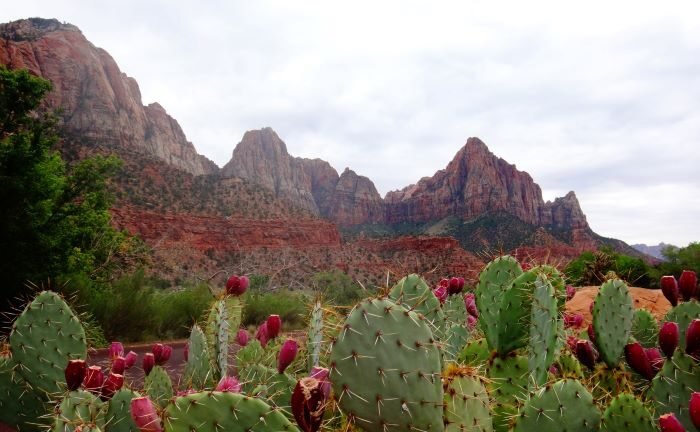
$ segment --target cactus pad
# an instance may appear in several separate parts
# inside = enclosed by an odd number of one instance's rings
[[[209,352],[205,336],[199,326],[194,325],[191,331],[189,341],[188,358],[185,367],[183,379],[188,388],[202,389],[213,382],[213,376],[211,370]]]
[[[13,325],[9,340],[14,362],[19,365],[18,371],[35,390],[51,394],[60,392],[62,388],[60,384],[65,382],[64,370],[70,359],[86,359],[87,351],[85,332],[79,320],[58,294],[48,291],[43,291],[25,308]]]
[[[309,322],[307,339],[308,363],[308,368],[310,371],[312,367],[319,366],[323,341],[323,311],[321,302],[317,299],[312,309]]]
[[[455,370],[450,372],[444,383],[445,399],[445,407],[444,420],[446,425],[445,432],[457,432],[461,431],[474,432],[489,432],[493,431],[488,394],[481,379],[468,371],[460,370]]]
[[[657,347],[659,327],[655,317],[648,311],[644,309],[636,309],[634,313],[631,334],[644,348]]]
[[[475,297],[480,315],[479,320],[479,326],[483,331],[490,347],[495,350],[498,345],[498,323],[499,319],[501,302],[504,294],[510,287],[514,279],[522,274],[522,270],[517,260],[510,256],[503,256],[491,261],[480,274]]]
[[[488,368],[488,374],[489,382],[488,389],[491,396],[496,402],[493,412],[493,426],[495,431],[506,431],[510,430],[510,420],[517,412],[517,408],[521,400],[526,397],[529,382],[528,363],[528,359],[523,356],[519,356],[512,353],[505,357],[494,357],[490,362]]]
[[[458,362],[469,366],[476,367],[483,366],[487,363],[491,353],[487,342],[485,338],[471,340],[463,349],[458,358]]]
[[[226,303],[225,300],[218,300],[212,306],[209,313],[206,328],[206,335],[210,357],[210,361],[214,374],[214,379],[217,380],[227,373],[228,367],[228,350],[229,332]]]
[[[104,425],[104,418],[102,412],[103,402],[91,393],[81,390],[69,392],[64,398],[56,410],[56,415],[54,421],[53,432],[70,432],[75,431],[78,426],[89,424],[93,424]]]
[[[531,431],[546,432],[579,432],[598,431],[601,414],[595,405],[592,396],[577,380],[561,380],[536,392],[525,403],[516,418],[513,432],[527,432]]]
[[[528,340],[529,369],[531,376],[531,382],[537,386],[541,385],[547,380],[548,370],[555,358],[557,347],[559,313],[556,292],[546,275],[540,273],[535,282],[535,288],[531,307],[530,326],[530,336]]]
[[[239,394],[226,392],[200,392],[177,398],[166,407],[164,418],[165,432],[219,432],[223,431],[236,432],[299,431],[296,427],[280,412],[258,399]]]
[[[165,369],[160,366],[154,366],[149,375],[145,377],[144,386],[144,391],[151,399],[155,403],[163,407],[174,394],[171,380]]]
[[[617,279],[606,281],[601,287],[595,301],[593,312],[593,326],[595,334],[595,344],[599,349],[601,358],[608,366],[613,367],[617,365],[630,336],[634,311],[633,312],[632,300],[627,286],[623,281]]]
[[[424,280],[419,275],[411,274],[398,282],[391,290],[389,294],[390,299],[408,309],[421,314],[425,317],[430,328],[437,338],[442,338],[441,327],[440,327],[444,320],[444,315],[439,301],[432,292]]]
[[[330,359],[330,376],[335,394],[341,409],[354,425],[368,431],[382,431],[391,426],[403,430],[416,429],[426,431],[443,431],[442,414],[443,392],[440,378],[441,372],[440,354],[424,316],[408,310],[387,299],[368,299],[357,304],[347,318],[333,346]]]
[[[297,381],[293,376],[286,374],[279,374],[277,370],[258,364],[251,364],[239,369],[239,379],[242,384],[242,389],[244,393],[261,398],[266,399],[275,406],[286,409],[290,407],[291,401],[291,395]]]
[[[688,409],[691,393],[700,391],[700,368],[691,357],[678,350],[677,349],[672,358],[666,361],[661,370],[653,380],[648,396],[653,399],[657,414],[673,413],[687,430],[693,430],[693,425],[690,418]]]
[[[601,432],[607,432],[630,431],[641,432],[654,432],[657,430],[655,426],[651,415],[641,402],[633,396],[629,394],[621,394],[614,398],[602,416]]]
[[[513,281],[512,287],[504,293],[501,303],[498,324],[498,339],[497,350],[499,354],[504,355],[516,349],[521,348],[527,345],[530,328],[530,319],[535,288],[535,283],[538,277],[537,272],[533,269],[522,274]]]
[[[40,423],[39,419],[48,412],[48,408],[44,404],[43,400],[33,391],[22,377],[14,369],[14,364],[10,358],[0,358],[0,421],[24,431],[37,431],[46,429]]]
[[[676,322],[679,326],[679,345],[681,350],[685,350],[686,342],[686,331],[691,322],[695,319],[700,319],[700,303],[694,300],[681,303],[669,310],[666,315],[664,321],[669,321]]]
[[[444,336],[444,349],[443,354],[446,361],[454,361],[460,353],[468,341],[469,337],[469,332],[466,327],[467,313],[463,295],[453,295],[448,298],[443,306],[444,314],[444,319],[441,328],[441,332]]]
[[[132,399],[140,396],[139,394],[127,389],[122,389],[117,391],[109,402],[108,408],[105,415],[105,429],[109,432],[135,432],[139,430],[137,426],[132,419],[130,405]]]

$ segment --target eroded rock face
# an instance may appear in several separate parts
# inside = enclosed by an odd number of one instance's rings
[[[385,215],[384,212],[384,204],[372,181],[366,177],[358,175],[347,167],[339,178],[332,195],[330,208],[328,212],[325,216],[342,226],[349,226],[366,223],[383,223]]]
[[[33,18],[0,25],[0,63],[12,68],[26,68],[32,73],[47,79],[53,83],[53,88],[46,100],[48,108],[62,108],[61,116],[66,133],[81,137],[82,141],[130,148],[153,156],[195,175],[210,174],[218,171],[218,167],[205,157],[197,153],[192,143],[188,142],[178,123],[158,104],[143,106],[138,85],[134,79],[121,72],[113,58],[104,50],[96,47],[86,39],[77,27],[54,20]]]

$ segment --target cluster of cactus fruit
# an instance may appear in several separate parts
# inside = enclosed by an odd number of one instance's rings
[[[514,258],[505,255],[490,262],[480,274],[476,288],[465,293],[463,278],[442,279],[433,289],[418,275],[407,276],[379,296],[363,300],[345,314],[317,300],[311,305],[307,337],[282,340],[282,319],[274,314],[258,327],[254,337],[239,326],[248,279],[233,275],[216,297],[204,323],[194,325],[184,351],[185,369],[175,386],[164,366],[173,350],[159,343],[143,356],[144,386],[139,392],[129,388],[123,373],[135,365],[138,356],[114,342],[108,351],[111,365],[106,377],[101,368],[85,364],[87,349],[83,327],[67,305],[54,293],[42,292],[15,321],[9,340],[11,356],[0,359],[0,421],[25,431],[48,427],[56,431],[304,431],[333,430],[400,431],[700,431],[700,308],[696,274],[685,271],[678,281],[669,275],[661,280],[662,291],[673,307],[659,324],[650,312],[634,309],[628,286],[615,278],[603,283],[592,306],[592,321],[586,329],[584,317],[565,314],[565,303],[576,294],[554,267],[543,265],[524,269]]]

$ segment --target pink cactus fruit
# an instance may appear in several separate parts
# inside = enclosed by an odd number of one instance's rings
[[[292,339],[287,339],[282,346],[279,353],[278,360],[278,371],[280,374],[284,372],[289,365],[293,362],[297,354],[298,349],[298,345],[296,341]]]
[[[281,319],[279,315],[273,314],[268,317],[266,322],[268,335],[270,339],[274,339],[279,335],[281,328]]]
[[[123,358],[124,354],[124,348],[122,343],[120,342],[116,342],[116,341],[111,343],[109,348],[108,350],[108,354],[111,361],[112,361],[116,358],[122,356]]]
[[[656,375],[660,371],[663,366],[665,360],[661,353],[659,349],[654,347],[645,348],[645,353],[650,365],[652,369],[653,374]]]
[[[583,316],[581,314],[577,314],[565,313],[564,316],[564,322],[565,328],[579,328],[583,326],[584,320]]]
[[[151,351],[154,357],[154,359],[157,365],[163,354],[164,345],[161,343],[156,343],[158,344],[154,344],[151,348]]]
[[[576,353],[576,347],[578,340],[577,336],[569,335],[566,340],[567,346],[568,346],[572,353]]]
[[[269,341],[269,337],[266,323],[264,323],[258,327],[255,337],[260,343],[263,347],[265,347]]]
[[[215,390],[218,391],[236,393],[241,393],[241,385],[236,377],[230,376],[223,376],[217,385]]]
[[[468,314],[467,317],[467,327],[469,330],[473,330],[477,326],[478,322],[478,319],[474,316],[470,314]]]
[[[649,360],[643,347],[638,341],[633,343],[630,343],[625,346],[624,350],[626,361],[633,370],[648,380],[653,379],[654,373]]]
[[[162,432],[162,430],[159,416],[154,405],[148,397],[138,397],[131,400],[131,415],[134,422],[141,432]]]
[[[593,326],[591,322],[587,328],[587,334],[590,340],[594,345],[596,341],[595,335],[595,331]]]
[[[153,345],[151,350],[154,358],[155,364],[162,365],[166,363],[169,359],[171,355],[172,351],[172,347],[159,343]]]
[[[134,351],[129,351],[125,357],[125,363],[126,369],[129,369],[134,366],[137,360],[138,356]]]
[[[244,329],[239,329],[237,336],[237,342],[239,346],[243,347],[247,345],[249,340],[249,332]]]
[[[450,280],[445,278],[444,278],[440,280],[439,285],[440,286],[442,286],[446,288],[450,288],[449,287]]]
[[[567,285],[566,288],[566,301],[569,301],[573,299],[577,291],[576,292],[576,288],[571,285]]]
[[[232,275],[228,280],[226,284],[226,294],[228,295],[239,296],[245,293],[248,287],[249,283],[249,279],[245,276],[240,277],[236,275]]]
[[[689,403],[689,412],[691,419],[692,423],[693,423],[697,430],[700,430],[700,392],[693,392],[691,396]]]
[[[65,377],[67,385],[69,391],[73,391],[78,389],[83,382],[87,371],[87,363],[83,360],[78,359],[74,360],[70,360],[65,370]]]
[[[442,305],[445,302],[448,296],[448,290],[445,286],[440,285],[439,286],[432,290],[432,291],[435,296],[440,302]]]
[[[153,353],[146,353],[143,358],[142,365],[145,375],[149,375],[151,371],[155,365],[155,358]]]
[[[326,368],[315,366],[310,370],[310,377],[314,378],[320,381],[321,385],[321,389],[323,393],[325,399],[328,399],[330,397],[331,389],[331,383],[329,379],[329,370]]]
[[[292,393],[291,402],[292,412],[297,423],[303,432],[317,432],[320,428],[322,422],[326,398],[324,396],[322,389],[322,383],[314,377],[305,377],[298,381]]]
[[[172,354],[172,346],[168,345],[163,345],[163,350],[160,361],[158,364],[161,365],[166,363],[170,358]]]
[[[87,368],[87,369],[83,383],[85,389],[89,391],[94,394],[99,395],[104,381],[104,374],[100,366],[91,366]]]
[[[450,295],[458,294],[462,290],[463,284],[460,288],[460,283],[458,278],[456,277],[451,277],[449,281],[448,291]]]
[[[479,314],[475,300],[475,296],[474,293],[467,293],[464,297],[465,306],[468,313],[478,319],[479,315]]]
[[[678,284],[674,276],[670,275],[662,277],[660,281],[661,290],[663,294],[670,303],[675,307],[678,303],[679,295],[679,291]]]
[[[672,413],[668,413],[660,416],[658,422],[659,420],[660,432],[686,432],[685,428],[682,425],[678,419]]]
[[[659,332],[659,345],[664,354],[669,358],[672,357],[675,350],[679,343],[680,334],[679,331],[679,327],[677,323],[668,321],[664,323],[661,328]]]
[[[690,270],[683,270],[679,279],[678,284],[679,290],[682,296],[685,301],[689,301],[693,297],[697,296],[697,276],[695,272]]]
[[[594,369],[597,358],[597,354],[590,341],[584,340],[578,340],[576,344],[576,356],[581,363],[590,369]]]
[[[687,328],[686,333],[686,353],[698,359],[700,358],[700,319],[694,319]]]
[[[185,362],[187,362],[189,358],[189,342],[187,342],[184,346],[183,351],[183,355]]]
[[[123,374],[126,368],[126,361],[125,357],[119,356],[113,360],[111,368],[111,372],[115,373],[116,374]]]
[[[110,372],[103,384],[100,398],[104,401],[110,400],[117,391],[121,389],[124,383],[124,379],[123,375]]]

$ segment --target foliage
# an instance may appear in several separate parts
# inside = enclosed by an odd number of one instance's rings
[[[640,258],[630,256],[618,253],[609,247],[604,247],[595,252],[584,252],[567,266],[565,272],[572,283],[578,286],[598,285],[605,281],[607,273],[611,271],[634,286],[648,287],[652,279],[650,275],[651,270],[649,265]]]
[[[291,292],[287,290],[281,290],[273,292],[248,292],[243,313],[243,326],[258,325],[265,321],[270,314],[278,314],[281,318],[286,330],[301,328],[304,324],[304,320],[306,313],[306,308],[307,299],[303,294]]]
[[[666,260],[658,264],[652,274],[652,280],[657,286],[662,275],[674,275],[677,279],[683,270],[692,270],[700,274],[700,242],[694,242],[685,247],[679,248],[671,246],[666,247],[662,252]]]
[[[359,284],[355,282],[345,273],[339,270],[327,272],[322,272],[316,273],[313,277],[313,284],[324,296],[326,300],[335,305],[346,306],[351,305],[356,303],[367,295]]]
[[[106,179],[119,169],[120,161],[113,157],[97,157],[84,160],[69,168],[57,152],[52,149],[58,138],[55,131],[55,119],[50,115],[37,113],[42,99],[51,88],[50,83],[23,70],[10,70],[0,67],[0,227],[0,271],[3,275],[4,288],[0,298],[0,309],[5,309],[7,301],[21,292],[27,280],[39,283],[57,275],[82,273],[92,278],[107,277],[117,269],[143,258],[143,251],[138,241],[111,227],[109,209],[112,199],[107,189]]]

